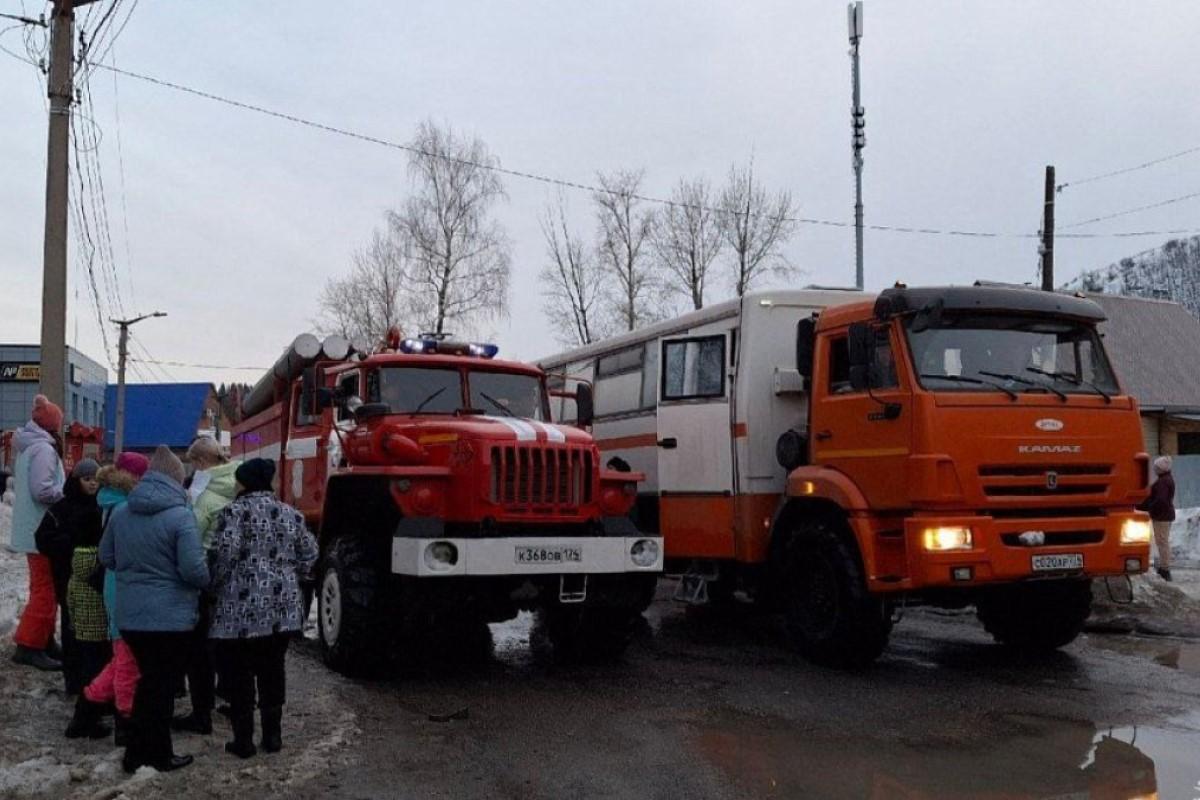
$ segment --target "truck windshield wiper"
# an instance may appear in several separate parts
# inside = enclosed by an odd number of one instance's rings
[[[1057,379],[1064,380],[1075,385],[1084,385],[1092,389],[1103,397],[1107,403],[1112,403],[1112,396],[1095,383],[1064,372],[1055,372],[1043,370],[1035,367],[1026,367],[1027,371]]]
[[[963,376],[936,374],[927,374],[923,373],[918,376],[924,378],[942,380],[953,382],[968,383],[990,387],[1002,391],[1014,400],[1018,399],[1018,394],[1000,384],[980,379]]]
[[[414,414],[420,413],[425,407],[439,396],[445,391],[447,387],[443,386],[432,393],[428,396],[419,404],[416,407],[411,413]]]
[[[507,416],[512,417],[516,417],[517,415],[499,401],[488,394],[482,391],[478,394],[493,406],[502,412]]]
[[[1058,396],[1064,402],[1068,401],[1067,395],[1051,385],[1006,373],[997,373],[980,370],[979,374],[1013,381],[1034,388],[1040,389],[1051,392]]]

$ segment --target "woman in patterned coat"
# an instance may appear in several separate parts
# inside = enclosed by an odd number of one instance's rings
[[[272,461],[254,458],[242,464],[236,471],[238,497],[220,513],[212,538],[212,583],[209,591],[215,596],[209,636],[215,640],[217,662],[230,703],[234,740],[226,744],[226,751],[246,759],[257,752],[253,740],[256,689],[262,724],[262,748],[267,752],[277,752],[282,747],[281,730],[282,707],[285,701],[285,654],[291,636],[303,627],[302,602],[298,579],[311,571],[318,557],[317,544],[299,512],[276,498],[271,488],[276,468]]]

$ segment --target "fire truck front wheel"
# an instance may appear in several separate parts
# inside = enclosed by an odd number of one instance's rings
[[[868,592],[860,557],[851,536],[832,521],[822,518],[799,520],[778,554],[780,559],[777,588],[792,641],[800,654],[815,663],[842,668],[856,668],[868,665],[880,655],[890,634],[891,620],[885,602]]]
[[[1067,645],[1079,635],[1091,611],[1091,579],[1067,579],[1063,580],[1032,582],[1002,586],[989,590],[978,598],[976,605],[978,617],[985,629],[998,643],[1018,649],[1037,652],[1051,651]]]
[[[387,656],[382,616],[379,610],[382,586],[379,573],[362,542],[355,538],[343,537],[334,542],[327,554],[318,587],[318,615],[321,649],[324,661],[332,668],[347,675],[367,675],[379,672],[384,667]]]

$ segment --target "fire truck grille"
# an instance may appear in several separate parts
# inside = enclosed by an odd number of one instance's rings
[[[593,456],[590,448],[534,445],[493,446],[491,453],[491,501],[513,512],[548,514],[572,510],[592,501]]]
[[[1104,495],[1108,492],[1113,469],[1111,465],[1095,464],[1066,464],[1062,465],[988,465],[978,468],[984,494],[992,498],[1017,498]]]

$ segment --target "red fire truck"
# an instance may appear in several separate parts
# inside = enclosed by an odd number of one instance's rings
[[[341,672],[361,672],[380,668],[397,643],[413,643],[418,651],[433,642],[477,637],[487,623],[514,618],[520,610],[538,610],[557,656],[589,659],[614,657],[624,650],[639,615],[650,602],[662,563],[662,538],[641,535],[628,518],[641,474],[602,467],[597,447],[586,429],[591,386],[583,385],[570,394],[583,411],[577,427],[552,424],[546,376],[535,366],[496,359],[496,346],[454,342],[434,335],[402,340],[394,329],[384,346],[372,353],[358,353],[341,337],[300,336],[243,400],[244,421],[233,430],[233,456],[278,459],[278,496],[302,511],[319,540],[322,554],[316,582],[320,639],[326,662]]]

